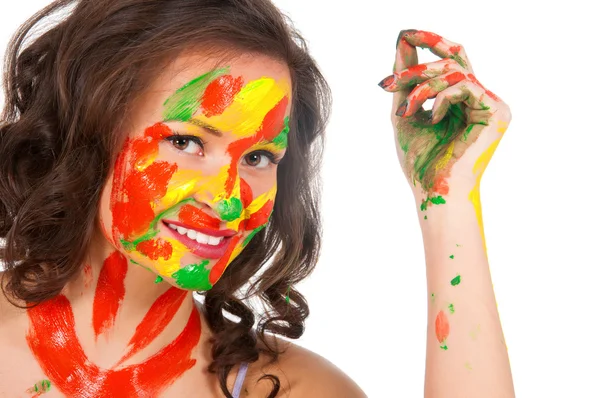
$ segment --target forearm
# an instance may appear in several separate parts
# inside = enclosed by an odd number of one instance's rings
[[[429,304],[428,308],[427,355],[425,386],[425,398],[454,397],[476,398],[485,397],[513,397],[514,393],[509,361],[498,314],[485,248],[483,232],[468,190],[452,189],[444,204],[431,206],[425,211],[419,210],[426,257]]]

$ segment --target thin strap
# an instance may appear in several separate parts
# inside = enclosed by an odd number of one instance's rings
[[[232,396],[235,398],[239,398],[239,397],[247,371],[248,367],[248,363],[245,363],[245,362],[240,365],[235,382]]]

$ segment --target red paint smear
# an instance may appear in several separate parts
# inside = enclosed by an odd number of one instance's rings
[[[228,147],[228,153],[231,155],[232,159],[228,172],[228,177],[225,186],[225,192],[229,197],[234,189],[237,173],[237,166],[241,157],[249,148],[263,140],[271,141],[282,131],[285,126],[284,121],[285,113],[288,103],[288,96],[281,99],[264,117],[261,127],[254,136],[241,139],[231,143]]]
[[[461,50],[461,46],[459,45],[455,45],[457,46],[451,46],[449,49],[450,53],[454,54],[452,55],[457,55],[460,51]]]
[[[500,101],[499,97],[498,97],[493,93],[485,88],[477,79],[473,74],[469,74],[468,77],[471,80],[480,87],[485,90],[485,92],[488,96],[496,101]]]
[[[440,175],[434,180],[433,191],[438,193],[442,195],[447,195],[449,192],[449,188],[448,183],[446,179],[446,176],[442,175]]]
[[[160,351],[141,364],[132,365],[118,370],[104,370],[89,361],[76,335],[74,327],[75,319],[68,299],[61,295],[28,310],[30,328],[26,338],[29,346],[44,373],[51,380],[52,385],[68,397],[87,398],[131,397],[156,397],[186,371],[193,367],[197,361],[190,357],[200,338],[200,319],[196,310],[192,311],[188,322],[184,329],[176,339]]]
[[[91,265],[89,263],[85,264],[85,265],[83,269],[84,275],[84,287],[87,289],[91,284],[93,280],[93,276],[92,269]]]
[[[161,140],[174,134],[171,129],[166,125],[160,122],[147,128],[144,133],[144,136],[152,138],[154,140]]]
[[[434,33],[427,32],[423,31],[420,31],[415,34],[419,39],[419,41],[426,45],[427,47],[431,48],[438,44],[442,39],[442,37]]]
[[[251,188],[247,182],[243,179],[240,179],[240,193],[242,205],[245,210],[251,203],[253,199],[253,194]]]
[[[210,272],[209,278],[209,282],[213,285],[219,280],[228,264],[230,258],[234,249],[241,238],[240,236],[234,236],[231,241],[227,250],[225,254],[221,258],[212,268]]]
[[[131,141],[126,139],[123,149],[116,160],[113,181],[113,188],[111,194],[111,207],[113,214],[113,242],[119,242],[121,236],[128,241],[132,236],[145,232],[155,216],[151,203],[163,197],[166,193],[169,180],[177,169],[177,165],[164,162],[156,162],[151,164],[141,172],[135,167],[142,165],[158,152],[158,141],[173,133],[165,124],[158,123],[145,130],[145,137]]]
[[[435,328],[436,336],[439,342],[442,343],[446,340],[449,335],[450,329],[448,319],[443,311],[440,311],[436,318],[435,324]]]
[[[230,106],[233,101],[235,96],[239,93],[243,85],[243,81],[242,77],[235,78],[230,75],[224,75],[212,81],[205,89],[201,105],[205,116],[209,117],[222,114],[226,108]]]
[[[200,229],[202,228],[215,229],[220,229],[221,220],[209,216],[201,210],[191,205],[187,204],[182,206],[179,213],[179,220],[183,223],[192,227]]]
[[[143,241],[137,244],[136,249],[137,251],[146,256],[152,260],[157,260],[161,257],[165,260],[169,260],[173,252],[173,248],[170,242],[165,241],[161,239],[150,239],[152,240]]]
[[[187,292],[183,290],[172,287],[161,295],[153,304],[141,322],[137,327],[135,332],[128,344],[129,350],[116,366],[118,366],[147,346],[162,332],[171,321],[185,299]]]
[[[406,69],[401,73],[397,76],[401,79],[411,79],[416,77],[420,77],[423,73],[423,72],[427,70],[427,66],[425,64],[421,64],[421,65],[412,66]]]
[[[274,200],[269,200],[255,213],[251,215],[246,224],[246,230],[252,230],[257,228],[267,223],[271,214],[274,204]]]
[[[93,305],[93,326],[96,339],[102,333],[106,331],[112,327],[118,311],[125,294],[124,280],[126,275],[128,266],[126,258],[119,252],[115,250],[104,262],[98,278]]]
[[[449,86],[455,85],[457,83],[461,81],[466,79],[466,77],[463,73],[459,72],[453,72],[445,77],[445,81],[448,82]]]

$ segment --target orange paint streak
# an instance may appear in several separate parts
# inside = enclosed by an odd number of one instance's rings
[[[44,373],[50,380],[53,386],[67,397],[78,398],[141,397],[153,397],[160,396],[162,392],[184,373],[195,365],[196,360],[190,358],[200,339],[200,319],[197,310],[191,312],[187,325],[175,340],[144,362],[117,370],[100,368],[89,361],[79,341],[74,328],[75,320],[69,301],[65,296],[61,295],[28,310],[30,328],[26,337],[28,345]]]
[[[465,79],[466,79],[466,77],[463,73],[459,72],[453,72],[445,77],[445,80],[448,84],[450,86],[454,85],[459,82]]]
[[[274,200],[269,200],[255,213],[251,215],[246,224],[246,230],[250,231],[259,227],[267,223],[272,212],[274,204]]]
[[[415,34],[419,38],[422,43],[431,48],[432,47],[436,46],[442,39],[442,37],[434,33],[420,31]]]
[[[461,48],[460,44],[455,46],[453,46],[449,47],[449,52],[455,55],[456,55],[460,52]]]
[[[183,290],[171,287],[155,301],[146,315],[137,327],[135,332],[128,344],[129,350],[119,362],[117,366],[121,364],[147,346],[165,329],[181,306],[188,292]]]
[[[421,64],[421,65],[412,66],[406,69],[399,74],[398,73],[398,78],[408,80],[413,78],[422,76],[423,72],[427,70],[427,66],[425,64]]]
[[[155,162],[145,167],[147,161],[157,154],[159,140],[173,133],[165,124],[158,123],[145,130],[145,137],[131,141],[126,139],[124,147],[117,159],[115,166],[111,196],[111,208],[113,215],[113,242],[119,242],[121,238],[127,240],[146,231],[155,215],[151,204],[165,195],[167,190],[168,182],[177,169],[177,165],[166,162]],[[137,169],[144,167],[142,171]]]
[[[227,151],[230,155],[232,159],[228,172],[228,177],[225,186],[225,193],[230,196],[234,188],[237,176],[238,164],[240,159],[244,153],[254,145],[262,141],[271,141],[284,129],[285,125],[284,117],[288,102],[288,97],[283,97],[264,117],[261,127],[254,136],[248,137],[232,142],[228,147]]]
[[[228,264],[232,254],[239,241],[242,238],[239,236],[232,237],[226,252],[212,268],[210,272],[209,278],[209,282],[213,285],[219,280]]]
[[[222,114],[226,108],[230,106],[236,96],[240,91],[243,85],[243,81],[242,77],[235,78],[230,75],[224,75],[214,80],[207,86],[203,96],[201,105],[205,116],[209,117]]]
[[[162,257],[165,260],[169,260],[173,252],[173,248],[170,242],[159,239],[150,239],[152,240],[143,241],[137,244],[136,249],[137,251],[151,259],[156,260]]]
[[[436,336],[439,342],[442,343],[448,338],[450,330],[448,319],[444,312],[440,311],[437,316],[435,322],[435,328]]]
[[[201,210],[189,204],[186,204],[181,207],[179,214],[179,220],[183,223],[192,227],[200,229],[203,228],[216,229],[220,229],[220,219],[214,218],[209,216]]]
[[[245,210],[251,203],[253,199],[253,194],[251,188],[247,182],[243,179],[240,179],[240,193],[242,205]]]
[[[442,195],[447,195],[449,192],[449,188],[448,183],[446,179],[446,176],[442,175],[435,177],[433,188],[433,192],[436,192]]]
[[[101,334],[109,329],[113,326],[118,311],[125,294],[124,280],[126,275],[128,266],[126,258],[120,252],[116,251],[107,257],[99,274],[93,305],[93,318],[92,322],[96,339]]]

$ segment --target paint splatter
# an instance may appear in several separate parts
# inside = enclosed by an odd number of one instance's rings
[[[425,211],[429,205],[430,204],[437,205],[444,204],[446,203],[445,199],[441,196],[438,196],[434,197],[428,197],[424,200],[422,202],[420,207],[421,211]]]
[[[159,284],[159,283],[163,282],[164,278],[159,275],[159,277],[158,275],[154,282],[155,284]]]
[[[206,267],[210,262],[205,259],[202,263],[189,265],[175,272],[172,276],[178,286],[184,289],[192,289],[194,290],[203,291],[211,289],[213,285],[209,280],[210,270],[206,269]],[[231,248],[236,245],[232,242],[229,247]]]
[[[428,218],[426,214],[424,217],[424,220],[427,220]]]
[[[433,304],[435,301],[435,297],[434,293],[431,293],[431,300]]]
[[[192,311],[187,324],[177,338],[157,353],[142,363],[118,369],[102,369],[89,361],[78,339],[75,329],[75,318],[68,299],[62,294],[27,310],[30,326],[26,339],[30,349],[44,373],[53,382],[53,386],[63,394],[70,397],[91,398],[158,396],[184,373],[195,365],[196,360],[191,358],[199,342],[201,329],[199,313],[195,310]]]
[[[449,257],[450,259],[454,259],[455,256],[454,255],[450,255]]]
[[[451,283],[452,286],[456,286],[460,284],[461,282],[461,277],[462,276],[458,275],[456,277],[452,279],[450,283]]]
[[[187,295],[187,291],[171,287],[155,301],[143,319],[136,328],[134,335],[130,340],[128,344],[129,350],[117,364],[121,364],[141,350],[149,345],[166,327],[170,323],[177,311],[178,311]]]
[[[125,294],[124,280],[127,272],[127,260],[120,252],[116,251],[107,257],[99,274],[93,305],[93,318],[92,322],[96,339],[101,334],[112,327]]]
[[[26,393],[33,394],[35,394],[30,398],[35,398],[39,397],[43,394],[49,392],[51,388],[51,384],[50,380],[45,379],[38,382],[32,387],[26,391],[28,392]]]
[[[446,341],[449,335],[450,329],[449,322],[447,317],[444,311],[440,311],[437,316],[435,322],[435,331],[438,342],[442,345],[439,347],[447,351],[448,348],[446,344]]]
[[[470,371],[472,370],[472,367],[470,363],[468,362],[465,363],[465,368]]]
[[[449,313],[452,314],[454,314],[455,310],[454,306],[453,304],[449,304],[448,309],[449,309]]]

